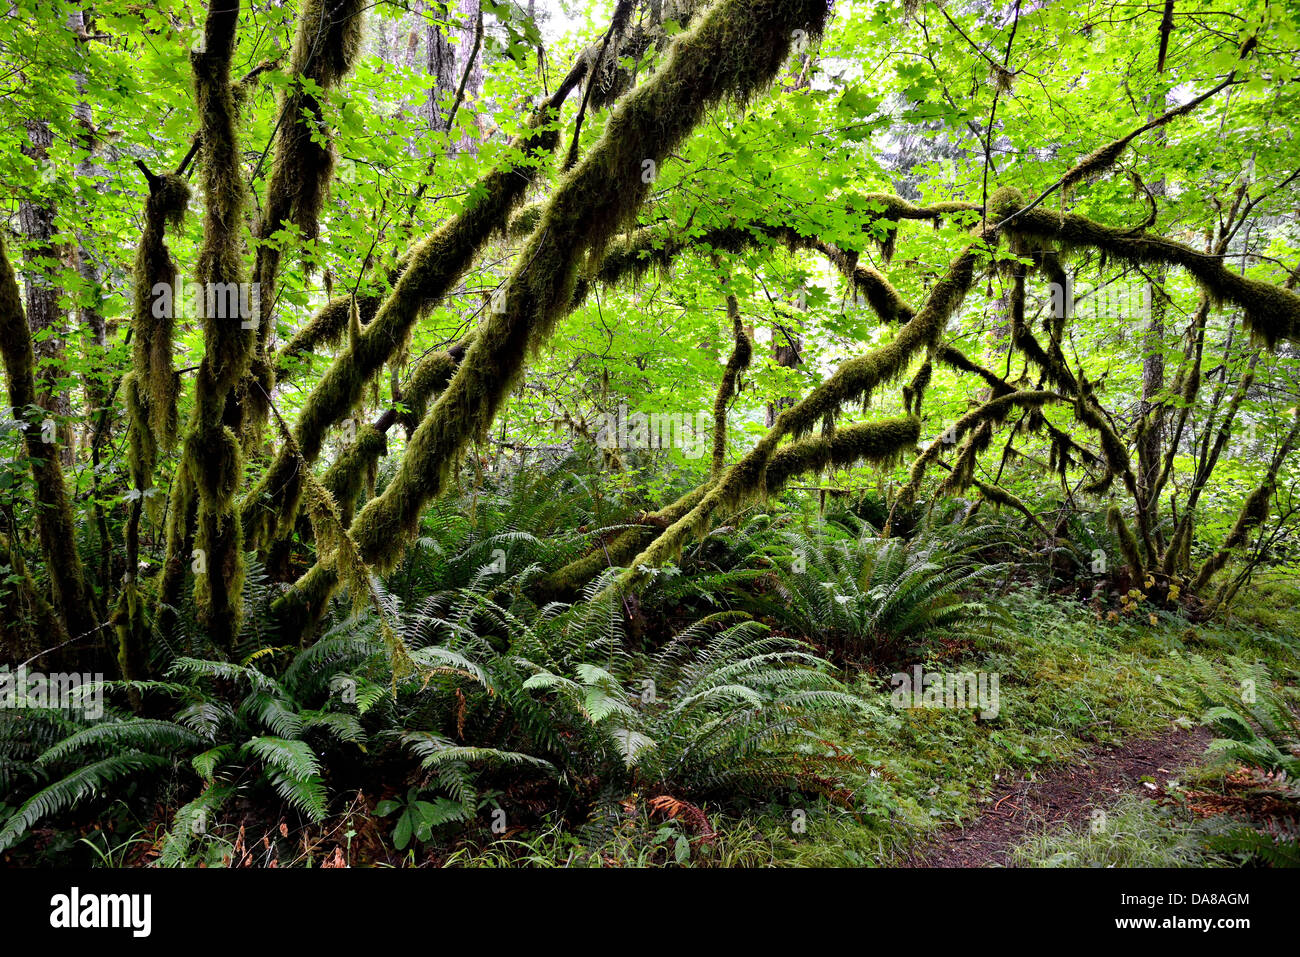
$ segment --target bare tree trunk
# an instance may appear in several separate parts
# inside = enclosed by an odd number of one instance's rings
[[[475,99],[482,90],[483,76],[481,52],[475,51],[474,41],[477,23],[482,14],[480,0],[460,0],[459,7],[461,17],[457,32],[458,67],[460,71],[467,71],[464,95],[466,104]],[[456,151],[477,154],[481,135],[481,129],[475,112],[471,111],[467,114],[473,119],[474,130],[461,138],[457,144]],[[473,63],[466,63],[473,50]]]
[[[1145,509],[1158,546],[1162,546],[1159,530],[1159,506],[1157,485],[1160,473],[1163,447],[1164,415],[1156,410],[1155,397],[1164,387],[1165,374],[1163,348],[1165,328],[1164,321],[1167,301],[1163,290],[1168,267],[1158,264],[1152,275],[1150,313],[1142,342],[1143,366],[1142,397],[1139,406],[1139,422],[1144,424],[1137,434],[1139,507]],[[1157,65],[1157,75],[1164,72],[1168,40],[1173,27],[1174,0],[1165,0]],[[1149,188],[1153,205],[1165,195],[1166,185],[1163,175]],[[1155,148],[1162,149],[1166,140],[1166,132],[1163,126],[1154,131]],[[1153,565],[1159,556],[1147,555]],[[1169,105],[1166,97],[1162,105],[1162,113]],[[1153,219],[1159,210],[1153,210]],[[1147,120],[1154,119],[1154,112]]]
[[[61,460],[66,466],[72,463],[70,416],[71,408],[69,396],[59,385],[65,352],[66,318],[61,306],[57,278],[61,262],[60,250],[54,245],[56,209],[53,200],[28,196],[19,202],[20,229],[26,240],[24,278],[25,308],[36,357],[37,403],[56,420],[59,439]],[[53,144],[53,133],[46,121],[34,120],[27,123],[29,145],[22,146],[22,152],[41,166],[48,162],[48,152]]]
[[[777,325],[773,332],[773,352],[776,365],[785,368],[797,368],[801,363],[802,341],[801,336],[784,325]],[[765,416],[766,427],[771,428],[782,410],[793,405],[796,400],[790,396],[784,396],[767,405]]]
[[[454,95],[457,83],[455,51],[447,35],[435,25],[431,23],[426,26],[426,72],[434,80],[426,106],[426,118],[430,131],[441,131],[446,125],[449,99]]]
[[[112,425],[112,398],[109,385],[111,374],[105,361],[108,345],[107,323],[102,313],[103,293],[100,267],[95,253],[89,246],[85,231],[77,227],[75,252],[78,271],[83,285],[77,305],[77,316],[85,367],[84,382],[86,413],[90,426],[86,434],[93,468],[91,473],[95,491],[94,518],[100,541],[99,578],[105,584],[113,579],[113,552],[106,515],[101,504],[99,475],[100,451]],[[79,181],[95,180],[106,172],[93,160],[96,143],[92,111],[89,102],[79,101],[74,109],[74,117],[79,128],[78,144],[85,152],[76,165],[75,174]],[[78,36],[86,34],[85,17],[78,9],[69,16],[68,27]],[[78,91],[84,93],[85,73],[77,72],[75,81]],[[81,209],[77,219],[80,224],[94,221],[87,210]]]

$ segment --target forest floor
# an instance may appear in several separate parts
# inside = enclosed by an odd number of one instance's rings
[[[1080,763],[1053,770],[1029,780],[1001,785],[992,796],[992,806],[966,825],[946,828],[916,848],[904,864],[915,867],[960,868],[1010,864],[1014,849],[1034,833],[1045,829],[1086,825],[1094,820],[1094,812],[1107,812],[1125,792],[1155,800],[1165,794],[1166,785],[1179,780],[1189,767],[1200,763],[1211,736],[1205,728],[1176,729],[1155,737],[1131,739],[1117,746],[1099,748],[1085,756]]]

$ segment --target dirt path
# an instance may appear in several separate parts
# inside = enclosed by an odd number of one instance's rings
[[[1046,771],[1033,781],[1022,781],[1001,787],[992,792],[992,803],[986,811],[963,827],[949,827],[919,846],[905,866],[965,868],[1007,863],[1011,848],[1045,825],[1084,824],[1094,807],[1110,807],[1122,793],[1153,793],[1140,781],[1145,775],[1161,786],[1198,761],[1211,737],[1205,728],[1177,729],[1153,738],[1133,739],[1094,751],[1083,763]]]

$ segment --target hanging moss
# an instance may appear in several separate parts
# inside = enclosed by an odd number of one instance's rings
[[[923,349],[934,349],[950,316],[959,306],[974,279],[975,264],[986,247],[983,236],[959,255],[944,276],[934,284],[923,308],[900,330],[891,342],[847,362],[803,400],[782,412],[774,425],[758,444],[720,479],[691,511],[675,522],[633,561],[631,570],[616,587],[628,587],[639,575],[641,566],[655,567],[679,553],[688,535],[705,529],[715,510],[728,508],[753,496],[765,494],[767,466],[786,434],[797,440],[808,434],[817,423],[837,416],[844,405],[867,398],[879,385],[903,375],[911,359]]]
[[[323,110],[316,90],[329,91],[349,72],[360,49],[364,6],[361,0],[303,0],[291,58],[292,84],[281,105],[282,123],[277,142],[276,156],[267,189],[265,222],[270,230],[279,229],[282,221],[293,222],[307,238],[314,237],[321,202],[335,162],[330,144],[321,141]]]
[[[545,204],[540,201],[525,205],[516,211],[510,218],[505,231],[507,238],[517,239],[526,237],[532,233],[540,223]]]
[[[165,242],[165,228],[179,228],[190,197],[189,186],[182,177],[170,174],[158,176],[147,174],[149,194],[145,207],[144,227],[136,253],[133,274],[133,367],[139,390],[137,410],[142,417],[138,429],[151,432],[152,444],[170,448],[176,439],[178,380],[173,368],[174,316],[176,304],[171,293],[155,295],[154,291],[161,284],[173,291],[176,286],[177,270]],[[152,477],[154,464],[153,450],[137,452],[142,475]]]
[[[1010,315],[1011,337],[1013,346],[1026,356],[1042,373],[1045,382],[1069,394],[1078,394],[1080,385],[1068,365],[1061,349],[1059,335],[1053,335],[1046,350],[1042,347],[1025,321],[1025,294],[1026,266],[1017,260],[1011,265],[1012,285],[1010,300]]]
[[[321,96],[335,86],[351,67],[360,49],[363,6],[360,0],[305,0],[300,13],[291,62],[291,85],[281,101],[276,130],[276,147],[257,233],[259,241],[252,275],[259,301],[255,338],[257,345],[250,359],[249,375],[237,385],[228,422],[236,427],[246,448],[261,446],[270,393],[281,358],[268,355],[267,345],[273,325],[271,319],[286,232],[312,240],[317,237],[319,211],[333,173],[335,158],[325,125]]]
[[[587,554],[539,580],[532,590],[538,601],[572,600],[584,586],[607,568],[624,566],[660,531],[686,515],[703,497],[708,487],[707,483],[694,489],[662,509],[639,516],[631,527],[617,535],[612,541],[602,544]]]
[[[157,433],[152,429],[148,420],[147,400],[139,387],[136,372],[130,372],[123,376],[121,385],[128,422],[128,465],[134,487],[142,492],[152,486],[152,476],[157,453]]]
[[[903,390],[905,410],[910,414],[920,416],[925,391],[929,384],[932,376],[932,361],[928,358],[918,369],[912,380]]]
[[[947,273],[934,284],[923,308],[902,328],[891,342],[862,356],[847,361],[828,379],[803,401],[783,412],[774,431],[800,438],[828,415],[837,415],[843,406],[862,401],[881,385],[901,376],[916,353],[926,348],[935,348],[949,318],[959,307],[973,280],[975,263],[983,243],[970,245],[953,263]]]
[[[7,537],[0,533],[0,564],[10,569],[5,588],[0,590],[0,637],[6,662],[14,663],[32,659],[45,649],[69,641],[69,636],[62,620],[33,580],[23,561],[21,548],[14,548]],[[35,658],[36,667],[48,667],[42,656]]]
[[[1131,579],[1138,588],[1145,579],[1145,572],[1137,541],[1118,506],[1112,504],[1107,513],[1108,525],[1117,538],[1121,552],[1130,571]]]
[[[1059,344],[1063,338],[1065,323],[1069,317],[1068,310],[1069,297],[1064,295],[1064,291],[1070,288],[1069,278],[1055,250],[1044,250],[1038,255],[1042,271],[1050,285],[1061,291],[1060,295],[1052,297],[1052,301],[1060,304],[1061,308],[1048,310],[1043,321],[1044,327],[1053,343]]]
[[[1059,214],[1036,208],[1017,216],[1006,228],[1019,235],[1056,242],[1063,254],[1080,249],[1096,249],[1115,259],[1138,265],[1161,264],[1183,268],[1195,279],[1213,304],[1231,303],[1243,309],[1245,323],[1254,338],[1274,350],[1281,340],[1300,341],[1300,295],[1270,283],[1248,278],[1224,266],[1222,257],[1209,255],[1178,242],[1142,233],[1132,234],[1125,230],[1104,225],[1073,213]],[[1016,207],[1002,198],[994,213],[1014,212]]]
[[[517,166],[498,170],[485,177],[479,199],[418,244],[406,256],[407,265],[372,320],[327,369],[305,401],[293,433],[306,462],[315,462],[329,429],[357,406],[367,385],[407,341],[412,326],[427,307],[446,293],[466,270],[485,241],[505,227],[510,210],[516,206],[539,170],[535,163],[525,161]],[[294,478],[294,462],[285,449],[280,449],[261,481],[246,495],[242,511],[251,546],[261,547],[269,531],[291,525],[302,487]],[[553,121],[558,105],[551,102],[534,114],[531,130],[516,147],[526,155],[551,152],[557,136]]]
[[[1060,397],[1051,392],[1024,390],[996,397],[964,414],[945,434],[956,440],[973,433],[972,439],[958,457],[958,463],[945,483],[950,489],[959,490],[969,484],[975,456],[986,448],[992,434],[992,426],[1002,423],[1014,408],[1037,408]],[[941,436],[930,443],[910,466],[908,482],[898,491],[884,531],[888,532],[899,509],[906,509],[912,504],[929,465],[937,460],[944,448],[953,445]]]
[[[1132,467],[1127,448],[1104,414],[1101,408],[1090,394],[1086,393],[1074,401],[1075,417],[1082,423],[1097,432],[1104,458],[1108,467],[1108,474],[1121,477],[1127,490],[1136,502],[1141,502],[1142,498]],[[1156,553],[1146,518],[1146,510],[1139,507],[1137,515],[1147,554],[1154,559]]]
[[[337,347],[344,339],[350,318],[351,296],[340,296],[331,299],[304,325],[289,340],[276,354],[275,365],[275,381],[282,382],[291,378],[296,367],[296,360],[319,349]],[[363,327],[372,321],[381,303],[380,296],[357,296],[356,301],[360,321]]]
[[[290,431],[280,422],[283,443],[297,458],[304,489],[304,510],[311,523],[319,560],[329,566],[340,583],[347,589],[352,602],[353,615],[372,607],[380,619],[382,636],[388,648],[394,683],[413,672],[415,668],[406,645],[390,625],[388,610],[380,599],[372,581],[372,572],[361,557],[356,544],[348,532],[333,496],[314,476],[299,453]],[[373,439],[366,444],[373,446]]]
[[[411,410],[409,418],[410,428],[414,429],[425,416],[429,403],[446,388],[473,340],[472,335],[445,350],[429,353],[418,362],[413,370],[404,395],[404,403]]]
[[[330,494],[337,505],[337,510],[344,528],[351,524],[354,506],[371,466],[387,453],[387,439],[385,433],[369,424],[359,429],[355,442],[339,456],[322,477],[321,484]]]
[[[668,39],[664,31],[663,17],[648,16],[631,23],[632,3],[628,3],[621,19],[616,15],[611,27],[609,41],[590,44],[580,55],[588,64],[585,74],[585,103],[590,110],[603,110],[610,107],[631,88],[635,80],[635,71],[624,64],[630,62],[636,65],[650,48],[663,49]],[[668,19],[675,20],[682,29],[688,27],[705,0],[669,0],[673,10]]]
[[[847,467],[864,463],[879,467],[887,467],[898,463],[919,442],[921,422],[915,415],[837,427],[833,433],[810,436],[782,447],[770,459],[766,473],[766,491],[774,495],[795,475],[807,473],[820,474],[830,467]]]
[[[882,320],[891,324],[907,323],[914,316],[914,310],[880,272],[858,261],[857,255],[790,226],[749,223],[744,226],[719,226],[694,234],[683,235],[674,229],[658,225],[639,228],[612,240],[605,248],[598,264],[577,281],[571,307],[575,309],[584,303],[594,281],[608,285],[635,284],[652,271],[661,276],[667,276],[675,259],[688,247],[735,253],[762,243],[781,242],[790,250],[805,249],[821,252],[851,282],[854,295],[861,295]]]
[[[196,529],[192,546],[202,550],[205,571],[195,576],[195,596],[201,620],[218,646],[228,647],[234,640],[242,617],[243,558],[242,530],[235,511],[235,497],[241,473],[241,451],[238,437],[227,424],[227,400],[248,370],[256,335],[235,317],[217,315],[204,318],[204,353],[196,376],[195,407],[183,454],[184,466],[197,494]],[[234,52],[239,4],[228,0],[212,0],[205,24],[204,48],[191,53],[201,134],[201,165],[205,213],[195,278],[208,289],[237,286],[241,278],[243,248],[239,232],[243,219],[245,192],[229,69]],[[168,561],[184,564],[184,556],[169,552]],[[181,543],[188,536],[170,536],[168,542]]]
[[[991,371],[976,363],[955,347],[946,344],[937,350],[936,357],[940,362],[957,371],[977,375],[987,383],[992,391],[994,397],[1005,395],[1016,390],[1006,381]]]
[[[1250,532],[1267,520],[1271,500],[1276,489],[1278,476],[1281,467],[1300,438],[1300,413],[1297,413],[1296,421],[1288,432],[1262,481],[1247,498],[1233,526],[1220,548],[1203,563],[1192,586],[1193,591],[1198,592],[1204,589],[1216,573],[1222,569],[1234,550],[1244,544]]]
[[[662,68],[618,103],[600,139],[577,166],[560,181],[507,286],[508,308],[486,321],[452,382],[412,437],[406,457],[388,489],[359,513],[352,530],[366,560],[384,566],[395,561],[425,502],[441,490],[455,460],[470,441],[485,434],[506,395],[516,383],[527,354],[539,348],[571,303],[581,256],[600,253],[611,236],[632,215],[650,189],[643,172],[646,159],[661,162],[699,121],[706,107],[726,97],[742,101],[770,80],[786,57],[794,28],[817,34],[827,13],[824,0],[723,0],[710,6],[695,28],[677,37]]]
[[[976,478],[971,478],[971,484],[978,489],[982,496],[999,508],[1004,507],[1012,508],[1025,516],[1036,529],[1046,536],[1050,536],[1049,531],[1023,501],[1013,494],[1002,487],[990,483],[986,483]]]
[[[924,207],[918,207],[896,195],[871,193],[873,194],[850,194],[847,203],[850,213],[857,213],[867,219],[864,228],[876,234],[882,260],[887,264],[892,260],[897,238],[897,228],[900,220],[926,220],[938,223],[940,219],[960,211],[981,211],[979,206],[962,202],[946,202]]]

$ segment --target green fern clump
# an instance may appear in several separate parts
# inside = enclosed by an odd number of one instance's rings
[[[328,801],[318,749],[362,746],[367,738],[353,704],[343,705],[330,697],[329,680],[315,669],[336,647],[328,643],[308,653],[279,679],[251,663],[268,657],[257,652],[243,663],[180,657],[173,661],[166,681],[103,682],[103,690],[108,698],[145,695],[151,702],[160,696],[172,699],[172,718],[140,717],[109,704],[102,719],[59,722],[61,737],[49,742],[31,764],[44,786],[25,799],[0,825],[0,850],[15,846],[37,822],[56,815],[93,810],[126,780],[139,784],[162,779],[200,784],[202,793],[178,812],[172,836],[202,808],[213,813],[236,792],[233,782],[246,794],[264,785],[310,821],[321,821],[328,815]],[[351,659],[341,651],[333,661],[335,671]],[[378,642],[365,650],[366,657],[383,656]],[[172,838],[170,860],[175,859],[178,842]]]
[[[639,786],[677,795],[730,796],[759,791],[794,780],[807,784],[828,770],[822,736],[830,720],[864,716],[872,707],[845,689],[811,649],[735,612],[696,621],[653,655],[607,663],[579,662],[566,675],[530,661],[535,672],[523,685],[568,714],[567,726],[586,730],[582,739],[594,752],[587,756],[588,772],[594,757],[600,780],[620,784],[624,790]]]
[[[976,590],[983,590],[1007,565],[982,563],[969,554],[983,545],[988,531],[966,532],[945,543],[924,537],[915,540],[881,539],[874,528],[846,513],[822,522],[813,530],[782,528],[751,575],[752,591],[739,601],[757,614],[826,648],[834,660],[847,664],[883,663],[907,655],[924,654],[940,641],[985,643],[1000,634],[995,614],[985,603],[965,597]]]
[[[1294,691],[1276,686],[1266,666],[1229,657],[1226,662],[1236,683],[1223,676],[1208,660],[1193,655],[1190,662],[1199,679],[1203,701],[1208,706],[1202,720],[1217,734],[1206,750],[1233,770],[1223,783],[1238,812],[1209,827],[1208,845],[1219,852],[1231,853],[1246,861],[1260,861],[1275,866],[1300,866],[1300,717],[1296,716]]]

